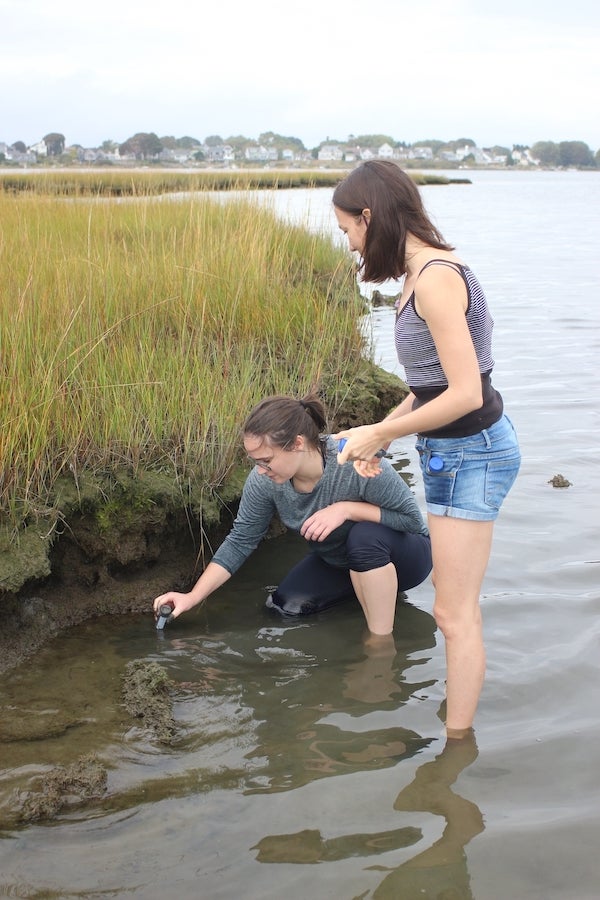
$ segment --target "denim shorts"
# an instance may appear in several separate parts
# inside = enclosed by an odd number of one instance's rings
[[[507,416],[503,416],[489,428],[471,436],[455,438],[432,438],[418,436],[416,446],[420,456],[420,463],[423,476],[427,509],[431,514],[471,520],[488,521],[496,519],[501,505],[517,476],[521,458],[515,430]]]

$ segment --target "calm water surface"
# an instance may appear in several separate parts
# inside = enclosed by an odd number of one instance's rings
[[[358,608],[337,609],[302,623],[283,622],[264,608],[264,585],[275,582],[301,551],[299,540],[288,536],[263,545],[242,572],[207,605],[157,636],[149,616],[97,621],[74,629],[5,679],[0,700],[4,725],[0,747],[0,897],[258,898],[357,898],[491,900],[595,900],[600,897],[600,763],[598,467],[600,175],[578,173],[474,172],[472,185],[423,188],[426,203],[441,229],[483,280],[495,318],[495,379],[519,433],[525,462],[500,518],[482,600],[488,652],[488,673],[476,725],[476,743],[446,748],[438,713],[444,693],[444,652],[431,615],[431,584],[420,585],[398,611],[393,644],[370,647]],[[19,825],[18,811],[45,771],[93,752],[109,771],[104,799],[69,808],[50,823]],[[177,685],[174,712],[180,729],[172,746],[161,745],[128,716],[121,702],[122,677],[129,660],[159,662]],[[334,229],[329,190],[277,193],[278,210],[314,228]],[[392,311],[374,311],[369,323],[378,360],[399,375],[392,339]],[[423,501],[412,439],[394,445],[400,469]],[[558,490],[547,482],[557,473],[569,479],[571,487]],[[27,725],[27,741],[10,732],[19,720]]]

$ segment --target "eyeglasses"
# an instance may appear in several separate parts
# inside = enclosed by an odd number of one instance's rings
[[[273,470],[270,464],[253,458],[247,455],[247,460],[253,465],[257,466],[262,469],[269,472]]]
[[[267,472],[273,471],[271,464],[275,455],[279,450],[284,451],[289,451],[290,443],[280,446],[274,447],[275,452],[268,461],[256,459],[247,454],[246,455],[247,460],[253,465],[257,466]],[[301,452],[296,450],[293,452]]]

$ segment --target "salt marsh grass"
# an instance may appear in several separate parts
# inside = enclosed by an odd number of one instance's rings
[[[66,196],[142,196],[159,195],[175,192],[256,189],[278,189],[302,187],[328,187],[336,185],[341,176],[339,170],[225,169],[170,170],[160,169],[126,169],[82,170],[63,168],[54,170],[0,171],[0,191],[11,193],[30,193]]]
[[[221,190],[312,188],[317,187],[334,187],[347,169],[230,169],[167,170],[150,168],[81,170],[74,168],[62,168],[54,170],[0,170],[0,192],[79,197],[88,196],[114,197],[162,195],[175,192],[195,192]],[[412,172],[411,177],[419,184],[447,184],[451,182],[464,182],[470,180],[463,177],[450,179],[434,172]]]
[[[0,305],[1,511],[14,527],[38,511],[52,508],[55,483],[62,474],[77,480],[83,474],[156,469],[209,486],[219,485],[239,457],[239,428],[250,407],[263,395],[277,392],[299,394],[318,384],[343,385],[356,369],[364,349],[358,321],[362,306],[345,254],[328,239],[279,221],[271,212],[241,200],[220,205],[199,194],[177,202],[143,195],[130,202],[0,193],[0,267],[2,282]]]

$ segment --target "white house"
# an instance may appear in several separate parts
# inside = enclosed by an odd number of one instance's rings
[[[338,144],[325,144],[318,150],[318,161],[342,161],[344,156],[344,151]]]
[[[202,150],[209,161],[214,162],[220,162],[229,163],[234,161],[235,157],[234,149],[231,145],[221,144],[222,145],[211,146],[203,145]]]
[[[382,159],[392,159],[394,156],[394,150],[389,143],[386,142],[380,146],[378,150],[378,157]]]
[[[28,148],[32,152],[38,156],[46,157],[48,153],[48,149],[46,144],[44,140],[42,140]]]
[[[278,152],[276,148],[266,148],[262,146],[250,146],[245,148],[244,156],[247,161],[260,162],[273,161],[277,161],[278,157]]]

